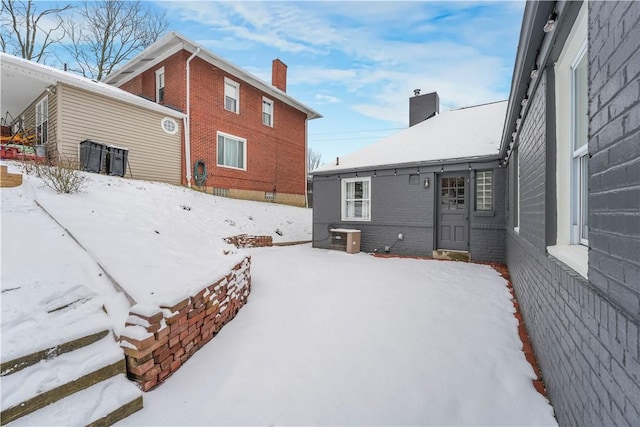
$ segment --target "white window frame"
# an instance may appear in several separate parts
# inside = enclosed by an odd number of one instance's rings
[[[582,146],[576,149],[576,145],[580,136],[578,130],[578,116],[579,112],[577,104],[579,94],[578,93],[577,68],[583,60],[588,68],[587,49],[586,42],[584,43],[571,66],[571,89],[572,93],[571,102],[571,150],[572,154],[571,167],[571,243],[588,246],[588,227],[588,164],[589,158],[588,147],[588,135],[584,135],[587,140]],[[588,116],[587,119],[587,131],[588,129]],[[588,93],[583,96],[589,96]]]
[[[274,126],[274,101],[263,96],[262,101],[262,124],[272,127]],[[265,122],[265,116],[268,116],[269,120]],[[266,109],[265,106],[269,106]]]
[[[493,170],[480,170],[476,171],[475,182],[476,186],[475,191],[475,209],[478,211],[493,211]],[[488,174],[488,184],[486,174]],[[482,203],[478,202],[482,201]]]
[[[371,221],[371,177],[355,177],[353,178],[343,178],[341,182],[341,217],[342,221]],[[361,198],[347,198],[347,187],[350,183],[354,183],[356,182],[362,182],[367,184],[367,198],[364,194]],[[363,202],[364,207],[363,207],[361,216],[350,215],[349,203],[354,203],[359,201]]]
[[[49,113],[48,108],[48,95],[45,95],[41,100],[37,102],[35,109],[36,137],[36,145],[45,145],[48,141],[48,117]]]
[[[156,103],[164,103],[166,93],[165,88],[165,71],[164,66],[155,71],[155,85]]]
[[[225,110],[238,114],[239,114],[240,110],[240,84],[226,77],[224,79],[224,106]],[[227,98],[235,100],[235,109],[228,108],[227,103]],[[235,94],[231,93],[231,87],[235,93]]]
[[[222,132],[217,132],[216,141],[216,162],[217,166],[231,169],[247,171],[247,140],[243,138],[233,135]],[[242,144],[243,148],[243,163],[242,167],[238,167],[224,164],[220,162],[220,155],[219,157],[220,149],[219,145],[221,136],[223,139],[237,142]],[[223,146],[223,153],[225,148]]]
[[[588,28],[588,16],[587,5],[583,3],[555,65],[554,72],[555,76],[556,144],[556,196],[557,218],[556,245],[546,247],[549,253],[584,277],[588,279],[588,250],[587,241],[580,239],[574,226],[574,221],[577,210],[576,201],[576,191],[580,190],[580,182],[575,175],[579,169],[575,167],[576,158],[581,158],[589,148],[582,147],[578,150],[574,150],[576,129],[575,124],[575,90],[574,75],[575,67],[587,52]]]

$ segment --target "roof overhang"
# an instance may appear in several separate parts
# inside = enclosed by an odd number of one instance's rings
[[[523,103],[524,99],[534,93],[542,77],[545,67],[554,64],[560,54],[567,37],[583,3],[582,1],[527,1],[525,7],[516,57],[506,118],[500,148],[500,157],[504,159],[507,155],[507,150],[517,144],[517,134],[519,130],[516,121],[519,117],[523,122],[530,106],[530,103]],[[555,30],[545,34],[543,29],[550,16],[555,10],[556,16]],[[537,75],[531,75],[534,68],[538,70]],[[512,136],[516,132],[516,139]]]
[[[9,114],[9,119],[14,119],[21,113],[40,95],[50,88],[63,84],[88,91],[99,95],[115,99],[176,118],[182,119],[185,115],[184,113],[168,108],[109,85],[91,80],[78,75],[53,68],[4,53],[0,53],[0,85],[1,113],[3,119]]]
[[[212,52],[203,46],[174,31],[172,31],[147,48],[129,61],[122,67],[108,75],[103,81],[116,86],[120,86],[150,68],[183,49],[192,54],[197,52],[197,56],[224,71],[241,79],[264,92],[268,95],[285,103],[305,113],[308,120],[322,118],[321,114],[300,102],[279,89],[265,82],[256,76],[244,70]]]
[[[489,164],[494,163],[498,167],[500,158],[498,154],[491,155],[435,160],[410,162],[406,163],[390,164],[370,165],[358,167],[344,168],[320,169],[309,172],[309,175],[316,176],[333,176],[341,174],[346,174],[358,172],[375,171],[406,168],[412,169],[415,168],[434,168],[439,169],[444,166],[449,166],[458,164],[467,167],[472,165],[475,167],[488,167]]]

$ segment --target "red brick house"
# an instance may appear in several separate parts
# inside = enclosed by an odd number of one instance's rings
[[[187,114],[183,139],[183,184],[213,194],[238,198],[276,202],[306,207],[307,163],[307,121],[323,116],[286,94],[287,66],[278,59],[273,61],[271,85],[179,34],[172,31],[107,77],[105,82],[168,107],[174,108]]]

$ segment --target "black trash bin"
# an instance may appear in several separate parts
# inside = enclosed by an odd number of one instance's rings
[[[108,154],[107,169],[107,173],[110,175],[120,176],[124,176],[126,172],[127,161],[128,153],[128,149],[114,146],[108,146],[107,149]]]
[[[90,140],[85,140],[80,142],[80,161],[82,170],[92,172],[99,173],[103,170],[106,151],[106,145]]]

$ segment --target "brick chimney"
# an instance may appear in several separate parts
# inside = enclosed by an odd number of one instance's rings
[[[286,93],[287,75],[287,65],[283,63],[280,59],[274,59],[272,63],[272,85]]]
[[[420,88],[413,91],[415,96],[410,98],[409,115],[409,127],[413,126],[436,115],[439,111],[439,95],[435,92],[420,95]]]

